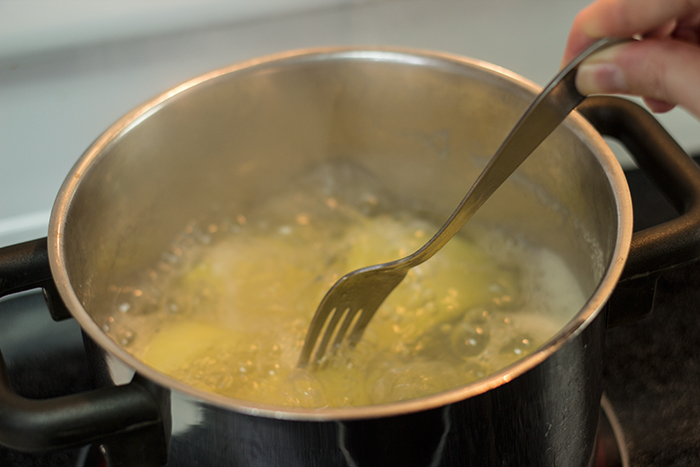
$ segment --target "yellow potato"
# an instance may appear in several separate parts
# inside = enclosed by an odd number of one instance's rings
[[[515,272],[506,269],[497,263],[474,243],[458,235],[435,256],[425,263],[411,270],[401,284],[389,296],[378,313],[386,319],[373,321],[368,330],[379,342],[406,341],[414,340],[424,331],[440,322],[451,319],[474,307],[494,304],[494,300],[501,300],[505,297],[512,297],[518,294]],[[408,226],[398,220],[385,216],[366,222],[350,231],[351,246],[347,259],[348,269],[401,257],[418,249],[435,231],[435,227],[421,221],[412,221]]]
[[[543,277],[542,287],[548,300],[561,289],[575,291],[556,303],[557,309],[576,311],[581,301],[563,263],[550,277],[536,270],[544,255],[506,243],[504,235],[482,227],[468,229],[468,235],[457,234],[433,259],[411,270],[380,308],[356,348],[343,347],[318,370],[296,369],[296,364],[309,323],[323,295],[338,278],[354,269],[395,260],[417,251],[439,227],[409,214],[390,216],[380,200],[352,184],[346,198],[361,200],[358,204],[343,202],[343,196],[328,195],[326,185],[299,186],[278,198],[267,200],[256,211],[239,216],[219,242],[203,245],[193,241],[177,249],[182,259],[165,273],[156,276],[163,293],[146,302],[153,308],[114,314],[119,321],[108,326],[113,337],[134,311],[139,320],[162,320],[138,328],[139,338],[131,341],[130,350],[145,363],[192,386],[231,397],[268,404],[307,407],[362,405],[412,399],[469,383],[518,360],[552,336],[562,323],[542,314],[540,303],[523,292]]]
[[[185,321],[168,326],[154,335],[145,348],[141,357],[145,363],[165,373],[170,373],[180,368],[184,365],[213,348],[219,346],[224,342],[228,342],[236,338],[234,334],[224,329],[207,324],[190,321]]]

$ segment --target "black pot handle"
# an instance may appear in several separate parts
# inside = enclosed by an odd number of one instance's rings
[[[629,256],[620,281],[608,303],[608,326],[613,326],[638,319],[652,310],[657,280],[663,272],[700,259],[700,168],[675,141],[652,115],[640,106],[626,99],[600,96],[588,98],[577,108],[601,134],[614,138],[627,148],[639,167],[657,187],[679,213],[679,217],[666,222],[634,233]]]
[[[165,390],[137,375],[128,385],[97,389],[77,394],[41,400],[27,399],[15,393],[10,384],[4,360],[0,352],[0,444],[12,449],[25,452],[42,452],[86,445],[94,442],[103,443],[103,451],[111,467],[132,466],[159,466],[165,464],[167,455],[167,437],[164,421],[169,415],[169,396]],[[44,291],[55,319],[62,319],[69,316],[56,290],[51,274],[48,257],[47,238],[42,238],[0,249],[0,297],[41,287]],[[135,442],[144,444],[145,449],[139,449],[137,445],[129,444],[127,457],[116,452],[116,446]]]

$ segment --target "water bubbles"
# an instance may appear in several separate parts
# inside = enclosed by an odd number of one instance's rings
[[[485,377],[489,372],[487,367],[483,364],[474,360],[470,360],[462,365],[460,369],[465,377],[465,383],[469,383]]]
[[[338,201],[334,198],[331,197],[326,199],[326,205],[331,209],[335,210],[338,206]]]
[[[288,399],[291,404],[300,407],[321,407],[327,405],[326,398],[322,385],[314,375],[310,371],[298,368],[291,371],[282,384],[282,391]]]
[[[463,320],[476,324],[484,324],[489,322],[491,315],[489,311],[483,308],[472,308],[465,313]]]
[[[490,340],[490,331],[488,325],[485,323],[474,322],[469,320],[469,316],[465,316],[462,320],[455,324],[452,329],[449,336],[450,346],[453,353],[460,358],[467,359],[477,356],[485,350]]]
[[[509,305],[513,302],[513,298],[509,295],[503,295],[499,297],[495,297],[492,299],[494,304],[500,307],[504,307]]]
[[[372,403],[384,403],[411,399],[438,392],[459,386],[462,381],[459,374],[451,364],[439,361],[419,361],[391,369],[376,379],[369,392],[369,396]]]
[[[131,344],[135,337],[135,335],[133,331],[126,329],[119,333],[118,338],[119,343],[123,346],[128,346]]]
[[[525,324],[517,302],[522,295],[520,270],[505,269],[517,252],[504,246],[502,234],[477,230],[466,243],[461,234],[449,245],[458,246],[444,263],[429,263],[413,269],[373,320],[357,347],[340,350],[322,369],[312,372],[295,368],[311,312],[329,286],[354,265],[365,266],[386,253],[390,259],[415,251],[436,227],[419,216],[425,206],[405,206],[383,193],[380,187],[366,187],[351,176],[338,176],[331,185],[313,182],[307,187],[293,184],[269,200],[258,199],[227,212],[222,220],[207,213],[190,222],[152,266],[130,285],[111,285],[113,319],[104,321],[104,328],[113,340],[138,357],[147,348],[154,349],[153,337],[171,325],[184,325],[182,338],[169,340],[163,345],[191,349],[197,345],[184,345],[188,335],[204,349],[181,357],[188,360],[168,374],[196,387],[245,400],[302,407],[360,405],[406,400],[457,387],[481,379],[521,358],[536,348],[527,332],[544,343],[540,325]],[[193,323],[214,327],[209,333],[196,334]],[[488,260],[495,257],[500,263],[492,267]],[[169,360],[175,351],[162,352]],[[470,263],[474,251],[477,263]]]
[[[520,335],[512,339],[500,349],[500,355],[511,355],[515,356],[520,357],[524,356],[530,353],[535,347],[533,339],[529,335],[525,334],[524,335]]]
[[[176,301],[170,300],[166,302],[166,311],[170,313],[178,313],[182,310],[180,306]]]
[[[162,256],[164,261],[170,264],[174,265],[178,263],[180,258],[176,255],[172,253],[166,253]]]
[[[235,378],[228,372],[226,368],[220,368],[216,369],[208,369],[200,373],[200,379],[202,379],[203,383],[206,388],[213,388],[219,391],[225,391],[231,386]]]
[[[115,320],[114,316],[108,316],[103,324],[102,328],[105,332],[109,332],[115,322]]]

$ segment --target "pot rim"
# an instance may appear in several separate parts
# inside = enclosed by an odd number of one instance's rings
[[[64,258],[66,220],[76,191],[86,173],[118,136],[141,122],[173,98],[196,86],[200,87],[234,73],[245,73],[268,65],[332,59],[337,60],[363,60],[396,62],[420,66],[435,63],[450,67],[465,67],[478,68],[516,85],[535,96],[543,88],[517,74],[490,63],[453,54],[409,48],[385,47],[319,47],[293,50],[251,59],[205,73],[167,91],[137,107],[109,127],[83,154],[69,172],[56,198],[49,223],[48,252],[51,271],[60,295],[73,316],[88,335],[107,352],[138,373],[164,387],[173,389],[186,396],[219,407],[255,416],[289,420],[320,421],[366,419],[400,415],[437,408],[482,394],[509,382],[543,362],[570,340],[577,336],[598,316],[619,280],[628,255],[632,236],[632,205],[628,187],[622,169],[612,152],[598,132],[575,110],[563,123],[592,148],[607,176],[616,201],[617,236],[611,261],[597,288],[580,311],[545,344],[532,354],[482,379],[461,387],[415,399],[385,404],[336,408],[299,408],[275,406],[236,399],[195,388],[148,366],[106,335],[83,306],[71,285]]]

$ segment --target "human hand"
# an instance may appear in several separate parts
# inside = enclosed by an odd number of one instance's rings
[[[676,105],[681,105],[700,119],[700,0],[596,0],[578,14],[573,23],[564,53],[563,62],[567,62],[597,39],[604,37],[629,38],[640,35],[643,39],[608,48],[588,58],[579,68],[576,79],[576,86],[582,94],[625,94],[641,96],[652,111],[657,112],[669,111]]]

